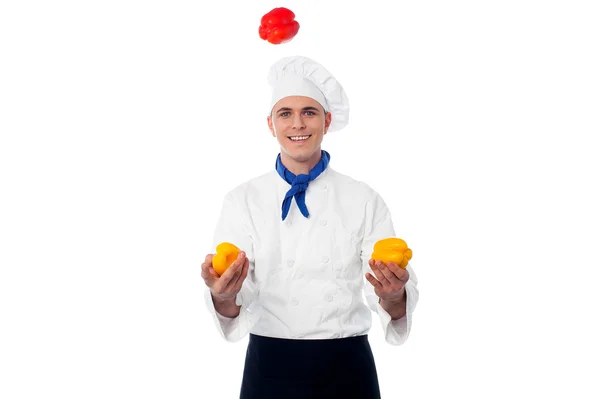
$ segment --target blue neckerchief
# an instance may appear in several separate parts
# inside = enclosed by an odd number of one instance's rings
[[[278,173],[285,181],[291,185],[291,189],[286,194],[282,204],[282,220],[285,220],[288,214],[291,205],[292,197],[294,197],[301,212],[307,218],[309,215],[305,202],[305,193],[310,181],[312,181],[317,177],[327,168],[330,158],[329,153],[321,149],[321,160],[310,170],[309,174],[300,174],[296,176],[285,167],[281,161],[281,154],[277,155],[276,165],[276,169]]]

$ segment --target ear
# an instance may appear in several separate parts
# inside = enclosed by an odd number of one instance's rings
[[[270,131],[271,131],[273,137],[276,137],[275,131],[273,127],[273,123],[272,118],[271,116],[268,116],[267,119],[268,126]]]
[[[329,127],[332,121],[332,114],[329,112],[328,112],[325,117],[325,121],[324,136],[328,131]]]

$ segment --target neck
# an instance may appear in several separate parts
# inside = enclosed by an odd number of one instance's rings
[[[290,157],[285,153],[281,151],[281,162],[289,171],[295,175],[304,174],[309,174],[310,170],[314,168],[321,159],[321,149],[319,148],[310,158],[304,161],[299,161],[294,159]]]

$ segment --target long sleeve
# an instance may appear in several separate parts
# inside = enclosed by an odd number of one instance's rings
[[[396,320],[392,320],[390,315],[379,303],[379,298],[375,293],[374,288],[365,278],[364,287],[364,292],[367,303],[370,309],[378,315],[382,326],[386,342],[393,345],[401,345],[407,340],[410,333],[412,322],[412,315],[418,302],[419,294],[417,287],[417,278],[410,263],[407,268],[410,277],[405,287],[407,297],[406,308],[406,314],[403,318]],[[363,273],[373,273],[368,263],[371,257],[374,245],[378,240],[390,237],[396,237],[390,212],[382,198],[378,194],[374,194],[373,198],[367,205],[363,239],[361,251],[361,258],[363,265]]]
[[[208,309],[211,314],[219,332],[224,339],[230,342],[235,342],[240,340],[249,333],[258,320],[262,309],[257,299],[257,285],[254,271],[255,263],[253,243],[248,227],[248,220],[232,192],[225,197],[213,239],[213,252],[220,242],[229,242],[235,245],[246,253],[250,263],[248,274],[236,299],[236,304],[241,307],[239,316],[232,318],[228,318],[216,312],[209,287],[205,287],[205,302]]]
[[[412,314],[415,310],[419,295],[417,287],[417,278],[410,264],[406,267],[409,272],[410,278],[405,287],[407,297],[406,306],[406,315],[398,320],[392,320],[390,314],[378,303],[379,299],[375,294],[374,302],[372,298],[369,304],[371,309],[375,308],[379,316],[384,333],[386,341],[393,345],[402,345],[408,338],[410,333],[412,322]]]

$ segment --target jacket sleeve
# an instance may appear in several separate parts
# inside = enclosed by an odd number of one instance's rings
[[[393,345],[401,345],[407,340],[410,333],[412,321],[412,315],[418,302],[419,294],[417,287],[417,278],[410,263],[409,263],[406,269],[409,273],[410,278],[405,287],[407,297],[406,308],[406,314],[403,318],[396,320],[392,320],[390,315],[379,303],[379,298],[375,293],[374,288],[368,280],[364,279],[364,292],[367,303],[370,309],[378,315],[382,326],[386,342]],[[372,254],[374,245],[378,240],[390,237],[395,237],[395,233],[390,213],[384,201],[378,194],[374,194],[373,198],[367,205],[363,239],[361,250],[361,258],[363,266],[363,274],[369,273],[373,274],[368,262]]]
[[[246,252],[250,265],[248,274],[236,299],[236,304],[241,307],[239,316],[232,318],[226,317],[216,312],[209,287],[205,287],[205,303],[221,336],[227,341],[232,342],[238,341],[248,334],[259,318],[262,309],[257,299],[257,287],[255,273],[255,261],[253,243],[248,227],[248,219],[242,210],[233,194],[229,193],[224,199],[222,207],[213,238],[213,253],[220,242],[229,242]]]

